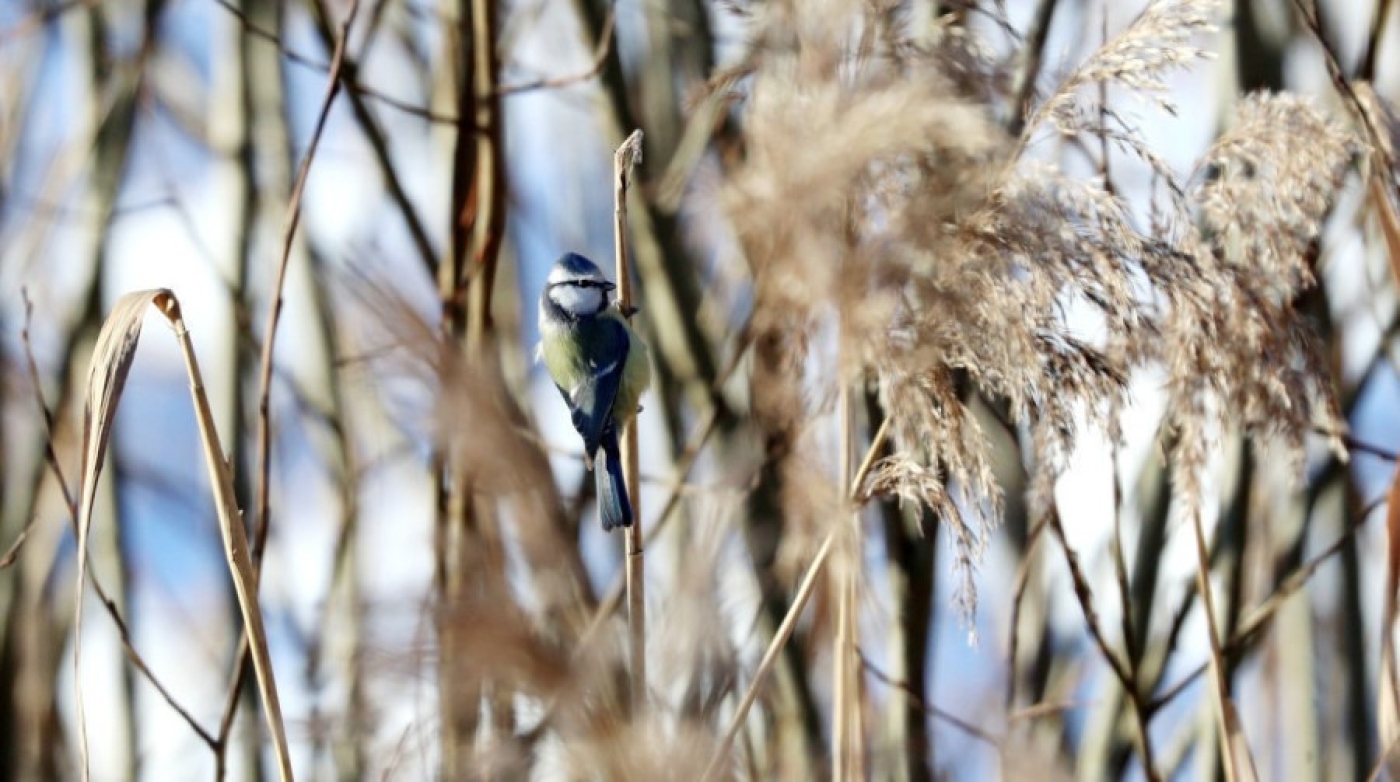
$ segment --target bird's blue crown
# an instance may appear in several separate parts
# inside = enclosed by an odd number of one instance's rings
[[[572,275],[587,276],[585,275],[601,274],[601,271],[597,265],[583,255],[573,252],[567,252],[557,260],[555,266],[557,270],[562,270]]]

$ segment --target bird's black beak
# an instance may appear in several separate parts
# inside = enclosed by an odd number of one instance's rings
[[[616,285],[611,282],[603,281],[605,282],[600,283],[606,292],[611,292],[616,289]]]

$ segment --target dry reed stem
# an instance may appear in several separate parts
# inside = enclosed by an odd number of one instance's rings
[[[1252,755],[1229,690],[1230,684],[1226,674],[1226,664],[1211,586],[1209,556],[1199,509],[1193,508],[1191,512],[1198,567],[1196,578],[1208,630],[1211,661],[1210,665],[1214,680],[1213,693],[1218,712],[1223,754],[1222,762],[1227,782],[1255,782],[1258,778]]]
[[[631,700],[634,717],[643,711],[647,701],[645,588],[644,569],[644,541],[639,500],[638,417],[634,416],[622,436],[620,446],[624,482],[633,513],[633,524],[625,530],[626,552],[625,560],[631,667]],[[633,168],[641,162],[643,133],[639,128],[633,131],[616,150],[614,157],[614,222],[616,278],[618,289],[617,306],[626,318],[631,315],[633,297],[627,247],[627,195]]]
[[[856,577],[862,553],[860,537],[860,506],[854,503],[854,490],[845,498],[846,504],[836,522],[846,566],[833,572],[833,590],[837,597],[837,628],[833,638],[832,670],[833,674],[833,700],[832,704],[833,750],[832,777],[834,781],[859,778],[863,764],[860,690],[858,680],[857,649],[859,645],[855,597]],[[842,482],[852,486],[856,485],[851,471],[855,439],[853,405],[849,384],[843,384],[840,391],[841,445],[839,472]]]
[[[852,750],[853,720],[851,714],[853,696],[850,679],[847,650],[853,648],[850,590],[854,557],[852,536],[846,526],[846,514],[843,506],[833,527],[837,531],[846,567],[835,569],[831,576],[833,592],[836,596],[836,630],[832,637],[831,671],[832,675],[832,752],[831,777],[834,782],[849,778]],[[841,448],[839,473],[843,482],[849,481],[850,455],[854,438],[848,384],[843,383],[840,389],[839,409],[841,422],[840,435]]]
[[[794,597],[792,604],[761,659],[720,744],[701,778],[703,782],[715,779],[721,764],[727,755],[757,695],[760,686],[791,634],[816,585],[817,580],[835,541],[836,532],[833,528],[823,540],[812,560]]]
[[[1400,676],[1395,659],[1394,636],[1397,614],[1397,591],[1400,587],[1400,465],[1396,466],[1388,497],[1386,578],[1381,620],[1380,664],[1377,711],[1378,736],[1381,751],[1372,776],[1387,768],[1393,777],[1400,773],[1400,764],[1393,753],[1400,742]],[[1371,144],[1368,183],[1370,205],[1376,214],[1382,231],[1393,281],[1400,290],[1400,219],[1396,213],[1394,177],[1394,120],[1369,84],[1357,84],[1355,91],[1357,108]]]
[[[715,779],[721,765],[732,747],[734,740],[745,721],[759,689],[790,636],[810,597],[835,541],[837,529],[833,528],[825,536],[806,571],[790,606],[764,653],[719,745],[701,777],[703,782]],[[889,434],[891,419],[886,418],[874,437],[850,486],[851,501],[858,505],[869,499],[861,487],[875,465],[879,453]]]
[[[96,342],[87,385],[78,512],[78,580],[75,595],[75,679],[80,681],[82,611],[87,568],[87,544],[97,487],[122,390],[133,360],[147,306],[154,305],[167,319],[174,330],[185,364],[226,557],[250,646],[263,708],[278,764],[280,779],[287,782],[294,777],[262,617],[257,601],[257,579],[233,488],[232,472],[224,456],[191,341],[176,298],[168,289],[158,289],[130,293],[119,299],[103,325]],[[82,775],[86,781],[89,771],[83,692],[80,682],[76,689]]]

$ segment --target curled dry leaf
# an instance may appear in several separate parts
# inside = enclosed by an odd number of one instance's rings
[[[223,454],[193,350],[176,296],[165,288],[128,293],[117,301],[98,335],[88,376],[84,413],[78,515],[78,571],[75,598],[75,680],[81,663],[81,623],[88,564],[87,548],[97,484],[104,463],[121,395],[132,365],[147,310],[153,305],[173,325],[185,362],[228,563],[253,655],[254,665],[265,714],[283,781],[292,779],[291,763],[261,613],[257,603],[257,581],[252,566],[241,515],[234,498],[232,474]],[[83,690],[75,687],[83,777],[87,778],[87,742]]]

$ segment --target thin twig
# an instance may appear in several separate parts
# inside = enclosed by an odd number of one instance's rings
[[[495,97],[504,97],[547,89],[556,89],[582,82],[595,77],[605,65],[613,34],[613,14],[610,8],[602,38],[593,53],[593,62],[585,70],[561,76],[542,78],[511,85],[499,85],[492,91]],[[270,44],[290,63],[328,75],[335,67],[334,56],[329,64],[290,48],[276,32],[263,28],[251,20],[244,11],[229,0],[211,0],[237,20],[248,34]],[[419,118],[431,124],[457,126],[460,118],[436,112],[427,107],[393,96],[353,79],[348,79],[345,85],[347,92],[374,100],[401,113]],[[68,0],[62,9],[94,5],[98,0]],[[0,34],[0,43],[19,30],[23,22]],[[39,21],[49,21],[47,15]]]
[[[258,483],[253,521],[256,527],[253,551],[255,566],[260,572],[262,556],[270,527],[270,398],[275,339],[283,303],[283,291],[302,211],[302,202],[312,163],[325,129],[333,102],[341,88],[340,73],[345,61],[348,32],[359,6],[358,0],[352,0],[350,11],[338,29],[330,74],[316,124],[291,194],[290,208],[283,235],[281,255],[273,284],[261,350],[258,399],[257,455]]]
[[[898,690],[908,698],[913,705],[927,715],[947,723],[973,738],[999,749],[1002,740],[988,731],[962,718],[926,701],[923,695],[919,693],[908,682],[894,678],[878,667],[864,654],[863,650],[857,647],[856,654],[863,668],[877,680],[894,689]]]
[[[387,136],[364,100],[365,96],[353,89],[347,89],[346,94],[356,121],[369,145],[388,194],[402,218],[412,243],[428,276],[433,277],[438,258],[422,219],[409,198],[398,169],[393,164]],[[313,0],[316,22],[315,27],[324,44],[334,45],[334,34],[331,28],[331,10],[326,0]],[[359,62],[355,57],[345,55],[342,67],[344,74],[342,83],[354,85],[358,80]],[[374,7],[381,7],[385,3],[381,0]]]
[[[1019,628],[1022,610],[1030,583],[1030,578],[1039,542],[1046,526],[1046,516],[1040,515],[1033,524],[1028,534],[1014,582],[1009,631],[1008,668],[1007,686],[1004,704],[1008,710],[1014,705],[1019,678],[1017,670],[1020,637]]]
[[[213,0],[213,2],[235,17],[249,35],[272,44],[284,58],[293,64],[333,76],[332,81],[339,82],[340,67],[334,54],[329,65],[288,48],[277,33],[264,29],[248,18],[246,14],[229,0]],[[425,107],[413,104],[358,83],[353,83],[346,86],[349,90],[371,98],[399,111],[425,120],[433,124],[456,125],[459,120],[455,117],[437,114]]]
[[[359,8],[359,0],[352,0],[348,14],[338,30],[328,81],[316,122],[292,192],[282,243],[282,250],[271,294],[260,359],[256,463],[257,467],[257,490],[255,495],[254,532],[251,553],[255,577],[260,575],[263,556],[270,526],[270,399],[275,339],[283,302],[282,294],[302,209],[302,201],[311,166],[325,129],[332,104],[341,87],[340,73],[344,63],[349,29]],[[241,632],[231,684],[227,693],[219,731],[219,749],[223,751],[237,711],[238,693],[250,662],[247,629]]]
[[[1110,668],[1125,690],[1131,694],[1134,689],[1132,679],[1125,664],[1118,653],[1111,647],[1101,626],[1094,606],[1092,589],[1080,566],[1077,552],[1068,544],[1057,508],[1052,507],[1048,512],[1048,526],[1061,546],[1079,604],[1092,639]]]
[[[41,379],[33,352],[30,331],[32,320],[33,306],[26,287],[20,291],[24,308],[24,323],[21,330],[21,340],[26,358],[29,377],[42,413],[45,430],[45,457],[59,485],[67,506],[76,520],[76,502],[58,463],[54,447],[55,437],[53,416],[44,398]],[[0,560],[0,570],[12,565],[38,519],[37,512],[27,522]]]
[[[1400,455],[1396,451],[1366,442],[1349,435],[1342,435],[1341,442],[1350,450],[1391,462],[1400,461]]]
[[[1068,544],[1058,510],[1053,506],[1048,513],[1048,525],[1061,545],[1072,580],[1076,596],[1081,608],[1092,639],[1122,687],[1129,701],[1134,719],[1134,739],[1142,756],[1145,775],[1151,780],[1160,779],[1151,761],[1148,706],[1137,682],[1136,665],[1131,661],[1126,662],[1110,645],[1100,624],[1094,607],[1092,587],[1079,566],[1078,555]]]
[[[1125,694],[1130,700],[1135,726],[1134,736],[1138,746],[1145,775],[1154,782],[1161,779],[1154,756],[1153,747],[1149,725],[1150,716],[1148,698],[1142,685],[1142,651],[1136,641],[1137,635],[1131,602],[1131,586],[1126,563],[1122,535],[1124,495],[1121,473],[1119,469],[1119,441],[1115,438],[1111,454],[1112,470],[1114,530],[1111,544],[1114,569],[1119,595],[1120,620],[1126,661],[1131,687]],[[1105,174],[1107,169],[1107,148],[1104,152]],[[1143,617],[1137,621],[1148,622],[1151,617]]]
[[[522,94],[538,90],[562,88],[591,79],[598,75],[605,66],[614,35],[615,21],[615,8],[609,4],[602,31],[593,51],[593,59],[589,67],[579,72],[562,76],[541,78],[520,84],[498,86],[494,92],[494,96],[501,97]]]
[[[6,45],[13,40],[29,35],[38,29],[56,20],[69,11],[87,8],[97,5],[99,0],[64,0],[53,5],[36,9],[25,16],[9,27],[0,32],[0,46]]]
[[[1376,500],[1369,505],[1328,548],[1292,572],[1266,599],[1253,609],[1240,623],[1239,628],[1223,648],[1226,656],[1232,658],[1242,653],[1253,640],[1263,631],[1286,600],[1300,591],[1323,565],[1352,541],[1358,531],[1382,500]],[[1203,674],[1209,666],[1209,662],[1201,664],[1165,690],[1149,704],[1149,713],[1156,712],[1178,696]]]

